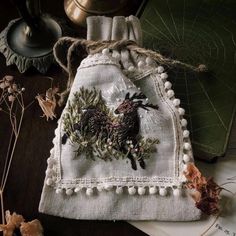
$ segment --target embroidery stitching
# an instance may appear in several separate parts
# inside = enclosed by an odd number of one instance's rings
[[[86,157],[95,160],[99,158],[105,161],[109,160],[122,158],[123,159],[127,158],[130,160],[132,169],[137,170],[136,160],[138,161],[141,168],[145,169],[145,163],[144,159],[150,158],[150,153],[154,151],[155,145],[159,143],[158,139],[143,138],[139,136],[139,122],[138,109],[141,108],[147,110],[150,108],[154,109],[158,109],[158,106],[148,103],[144,104],[145,95],[141,93],[134,93],[131,97],[128,92],[121,104],[113,111],[107,107],[102,97],[101,91],[98,92],[95,88],[92,90],[82,88],[74,94],[74,98],[68,106],[68,112],[63,116],[64,130],[64,134],[62,137],[62,144],[66,144],[68,137],[73,144],[78,144],[77,156],[84,152]],[[120,115],[116,117],[114,114]]]

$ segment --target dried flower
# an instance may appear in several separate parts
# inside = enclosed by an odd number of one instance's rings
[[[187,188],[195,190],[195,192],[191,193],[191,195],[194,200],[196,204],[197,209],[198,208],[207,215],[218,214],[220,209],[219,208],[219,202],[220,198],[219,195],[222,189],[222,188],[213,181],[213,178],[206,179],[192,162],[187,167],[187,171],[183,172],[185,176],[188,181],[187,185],[186,183]]]
[[[17,84],[13,83],[15,84],[12,84],[12,89],[15,91],[19,90],[18,89],[18,88]]]
[[[21,223],[20,230],[22,236],[43,236],[43,228],[39,220],[36,219],[32,221],[26,223],[26,222]]]
[[[8,81],[10,81],[14,80],[14,77],[10,75],[7,75],[3,78],[6,79]]]
[[[36,100],[37,99],[42,110],[44,114],[43,113],[43,118],[45,115],[48,122],[49,117],[52,121],[55,117],[56,118],[55,110],[56,108],[56,98],[55,96],[58,91],[58,88],[50,88],[46,91],[46,95],[45,98],[41,95],[36,96]]]
[[[15,100],[15,96],[13,95],[9,95],[8,98],[9,102],[13,102]]]
[[[3,235],[6,236],[12,236],[15,229],[19,227],[24,220],[23,216],[21,215],[16,214],[15,212],[11,215],[9,210],[7,210],[5,214],[6,222],[6,224],[0,224],[0,231],[3,231]]]

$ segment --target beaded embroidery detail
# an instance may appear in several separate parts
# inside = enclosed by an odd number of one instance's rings
[[[124,159],[128,158],[130,160],[132,169],[137,170],[136,160],[138,161],[141,168],[145,170],[145,159],[150,158],[149,153],[155,151],[155,144],[159,143],[159,139],[144,138],[139,136],[140,117],[138,115],[138,109],[144,109],[148,111],[150,109],[158,109],[158,106],[144,102],[146,96],[141,93],[134,93],[131,97],[129,93],[127,93],[124,99],[114,111],[110,110],[106,105],[102,97],[101,91],[97,91],[95,88],[92,90],[85,89],[82,87],[79,91],[75,93],[73,101],[68,105],[67,112],[63,117],[64,130],[65,132],[62,138],[62,144],[66,144],[68,137],[72,143],[78,145],[76,156],[78,157],[80,154],[84,153],[86,157],[95,160],[99,158],[105,161],[120,158]]]

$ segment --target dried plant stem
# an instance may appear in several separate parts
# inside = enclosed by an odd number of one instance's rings
[[[22,123],[24,114],[24,109],[22,109],[21,115],[18,127],[16,136],[14,142],[10,157],[6,172],[6,176],[5,174],[3,185],[1,187],[2,192],[4,191],[7,180],[9,173],[9,169],[10,171],[11,164],[14,154],[14,153],[18,139],[19,136]]]
[[[3,192],[0,188],[0,198],[1,206],[1,210],[2,224],[5,224],[5,214],[4,209],[3,196]]]

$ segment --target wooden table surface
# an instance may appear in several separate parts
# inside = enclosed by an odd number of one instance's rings
[[[44,180],[46,167],[46,161],[49,156],[49,151],[52,147],[52,140],[54,136],[54,130],[56,127],[56,120],[47,122],[45,118],[41,118],[42,112],[36,101],[25,113],[20,135],[11,167],[9,176],[4,194],[4,202],[5,208],[23,215],[27,221],[37,218],[41,221],[45,231],[45,235],[62,236],[97,235],[109,235],[136,236],[147,235],[126,222],[118,221],[114,222],[108,221],[94,221],[70,220],[57,217],[49,216],[38,213],[38,206]],[[14,75],[18,78],[20,83],[26,88],[25,95],[26,104],[32,101],[38,93],[44,93],[50,86],[50,80],[41,75],[37,71],[32,70],[20,75],[15,66],[6,67],[4,55],[0,55],[0,79],[7,74]],[[0,114],[0,177],[2,173],[5,155],[8,145],[10,134],[10,127],[6,116]],[[18,17],[18,13],[10,1],[1,1],[0,6],[0,32],[4,29],[10,20]],[[63,7],[63,0],[51,0],[49,1],[43,0],[42,3],[43,10],[58,17],[65,17]],[[66,77],[65,73],[57,66],[53,66],[46,75],[53,77],[56,83],[63,84]],[[83,36],[84,30],[80,34]]]

